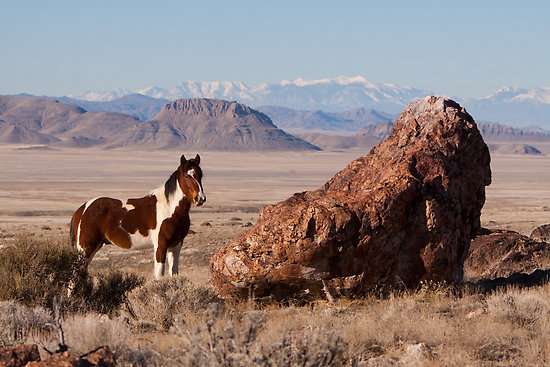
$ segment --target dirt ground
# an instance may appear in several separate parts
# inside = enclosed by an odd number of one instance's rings
[[[72,150],[66,149],[27,149],[15,146],[0,146],[0,246],[8,245],[18,233],[29,232],[37,236],[67,234],[68,222],[73,210],[88,199],[99,196],[108,196],[120,198],[140,197],[162,184],[177,166],[181,152],[171,151],[104,151],[89,149]],[[191,209],[192,233],[186,238],[181,256],[182,273],[195,282],[205,284],[209,281],[208,259],[212,252],[256,220],[259,208],[284,199],[296,192],[318,188],[351,160],[367,153],[367,151],[307,152],[279,152],[243,153],[201,152],[201,161],[205,175],[203,182],[208,199],[204,207]],[[486,227],[513,229],[527,234],[538,225],[550,222],[550,156],[492,155],[493,184],[487,189],[487,202],[483,210],[482,223]],[[95,256],[91,270],[96,271],[111,267],[150,276],[153,258],[151,249],[124,250],[108,245]],[[196,152],[184,152],[193,157]]]

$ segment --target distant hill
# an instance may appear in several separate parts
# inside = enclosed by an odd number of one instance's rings
[[[74,140],[81,137],[98,142],[104,142],[114,135],[136,126],[140,123],[136,118],[119,113],[99,112],[88,112],[81,107],[65,104],[57,100],[45,97],[21,96],[0,96],[0,139],[1,143],[38,144],[56,144],[74,146],[79,144]]]
[[[518,141],[527,142],[546,141],[550,141],[550,131],[545,130],[538,128],[518,128],[499,123],[480,121],[482,122],[478,122],[478,126],[485,139],[491,141]]]
[[[492,143],[494,144],[489,144],[489,148],[491,152],[503,154],[524,155],[544,155],[537,147],[527,144],[502,143]]]
[[[55,98],[62,102],[81,107],[86,110],[92,112],[116,112],[126,114],[134,117],[142,121],[147,121],[153,118],[169,101],[165,99],[159,99],[139,94],[130,94],[108,101],[91,101],[83,100],[67,97],[61,97]]]
[[[106,148],[129,147],[158,148],[189,148],[211,150],[318,150],[317,147],[277,128],[266,115],[236,102],[204,99],[179,100],[165,105],[162,109],[152,120],[144,122],[132,116],[115,112],[88,112],[83,108],[46,97],[22,96],[0,96],[0,143],[40,144],[78,147],[101,146]]]
[[[478,126],[485,140],[487,141],[492,152],[506,154],[537,155],[542,154],[541,150],[535,145],[538,143],[550,144],[550,132],[539,129],[524,129],[514,128],[506,125],[495,123],[479,122]],[[307,141],[320,147],[325,150],[356,149],[367,149],[371,148],[390,134],[393,127],[392,123],[380,123],[378,124],[370,125],[358,131],[352,135],[346,135],[325,133],[321,133],[315,130],[302,132],[297,135]]]
[[[276,106],[263,106],[258,109],[268,115],[277,126],[291,132],[303,132],[307,131],[324,132],[328,132],[353,133],[367,126],[382,123],[391,123],[393,119],[389,114],[375,110],[362,108],[340,112],[311,111],[295,110],[289,108]]]

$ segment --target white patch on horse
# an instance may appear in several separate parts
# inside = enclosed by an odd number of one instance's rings
[[[196,183],[199,189],[198,200],[200,202],[204,202],[206,199],[206,197],[203,191],[203,189],[202,185],[196,177],[196,174],[195,169],[190,169],[192,170],[188,170],[187,173]]]
[[[95,198],[88,200],[85,204],[85,206],[80,218],[77,230],[76,243],[77,250],[84,253],[84,249],[80,246],[80,238],[81,226],[84,215],[89,206],[96,200],[100,198],[99,197],[95,197]]]
[[[148,235],[147,236],[143,236],[138,230],[134,233],[129,233],[131,244],[131,248],[134,249],[140,249],[152,247],[153,243],[151,236],[151,231],[148,231]]]
[[[154,268],[154,275],[155,279],[159,279],[164,275],[165,267],[165,263],[162,263],[155,261]]]

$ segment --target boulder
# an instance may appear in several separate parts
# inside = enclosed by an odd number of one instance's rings
[[[508,278],[515,274],[530,274],[539,269],[550,269],[550,244],[543,242],[534,240],[517,232],[505,230],[484,230],[471,241],[469,252],[464,264],[465,280],[473,282],[492,280],[499,278]],[[518,278],[520,281],[527,278]]]
[[[28,363],[27,367],[91,367],[95,366],[102,367],[111,367],[116,366],[116,362],[113,353],[108,346],[102,346],[79,357],[75,357],[70,354],[70,352],[57,353],[46,359],[41,361]]]
[[[550,224],[546,224],[538,227],[533,230],[530,236],[530,238],[536,241],[539,241],[546,242],[550,243]]]
[[[34,361],[40,361],[40,355],[38,347],[36,344],[21,344],[10,347],[4,348],[0,348],[0,367],[23,367],[27,365],[27,363]]]
[[[318,190],[299,193],[282,202],[263,208],[256,225],[216,252],[211,259],[213,284],[224,298],[269,297],[281,299],[292,297],[303,292],[314,293],[322,291],[322,282],[351,296],[361,295],[379,285],[415,287],[423,280],[461,282],[463,277],[463,264],[471,238],[480,228],[480,213],[485,201],[485,187],[491,183],[490,158],[489,151],[472,117],[458,103],[445,98],[432,96],[412,103],[401,113],[390,136],[367,155],[353,161]]]

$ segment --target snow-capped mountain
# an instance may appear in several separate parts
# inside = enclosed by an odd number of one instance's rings
[[[470,113],[478,120],[486,120],[495,121],[519,127],[534,126],[538,126],[546,129],[550,129],[550,88],[535,88],[531,89],[510,87],[506,87],[498,90],[493,94],[486,97],[475,99],[464,99],[462,102]]]
[[[395,115],[402,111],[405,105],[413,100],[433,93],[425,90],[384,83],[374,83],[361,76],[340,76],[340,77],[311,80],[300,78],[293,80],[283,80],[277,83],[249,84],[237,81],[186,81],[168,88],[154,86],[132,90],[124,89],[100,92],[90,91],[74,98],[90,101],[112,101],[129,94],[139,94],[163,100],[174,100],[180,98],[202,97],[215,99],[232,100],[255,107],[268,106],[276,106],[300,110],[334,112],[341,112],[360,108],[371,109]],[[506,87],[499,90],[493,94],[482,98],[456,98],[477,120],[496,121],[518,127],[535,126],[550,129],[550,88],[535,88],[531,89]]]
[[[361,76],[354,76],[350,77],[340,76],[341,77],[312,80],[307,80],[300,78],[293,80],[284,80],[278,83],[263,83],[251,85],[243,82],[233,81],[185,81],[175,86],[166,88],[154,86],[133,90],[119,89],[114,91],[96,92],[87,92],[74,98],[92,101],[107,101],[118,98],[125,94],[137,93],[156,98],[171,100],[182,98],[203,97],[217,99],[234,100],[254,106],[274,105],[297,109],[335,111],[340,111],[364,107],[377,109],[391,113],[397,113],[411,100],[422,97],[430,93],[426,91],[410,87],[405,87],[383,83],[374,83]]]

